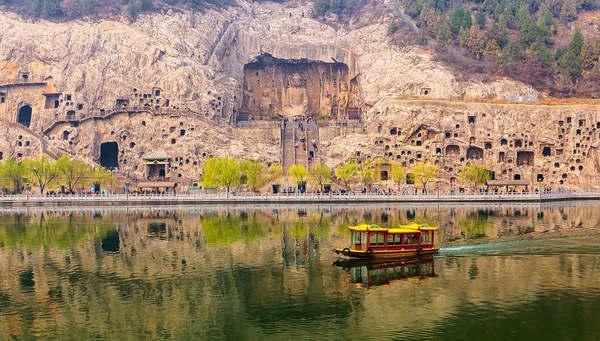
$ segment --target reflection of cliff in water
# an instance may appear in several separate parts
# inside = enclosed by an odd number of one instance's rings
[[[0,215],[0,245],[6,248],[15,248],[22,246],[31,249],[46,249],[54,247],[62,249],[69,249],[87,241],[107,235],[117,227],[118,221],[110,217],[106,217],[99,213],[87,215],[74,213],[54,214],[42,212],[38,214],[27,215],[23,214],[7,215]]]
[[[307,328],[304,338],[313,337],[316,329],[323,338],[362,336],[371,329],[375,317],[386,328],[431,328],[466,307],[484,307],[492,301],[507,309],[532,300],[541,292],[546,294],[566,288],[570,290],[596,290],[600,285],[599,256],[561,254],[549,256],[507,257],[450,257],[435,259],[435,279],[419,280],[415,267],[359,268],[350,274],[330,265],[335,259],[328,248],[349,241],[346,226],[369,219],[376,223],[391,225],[407,222],[407,210],[415,220],[442,226],[444,243],[458,237],[453,243],[491,238],[495,239],[587,233],[594,233],[600,219],[600,211],[593,204],[541,207],[533,205],[447,206],[408,206],[404,204],[386,207],[372,206],[304,206],[299,215],[298,206],[206,208],[175,209],[159,208],[95,211],[82,208],[82,213],[32,211],[32,214],[10,215],[6,212],[0,216],[0,315],[0,339],[9,339],[11,334],[21,334],[23,339],[34,338],[23,331],[35,332],[40,338],[51,334],[60,340],[76,329],[80,338],[133,338],[137,330],[143,330],[146,338],[170,338],[162,333],[166,330],[200,338],[259,339],[270,336],[272,325],[302,325]],[[40,230],[52,237],[38,244],[34,233],[42,216],[44,222],[57,221]],[[279,330],[281,338],[302,337],[303,328]],[[356,283],[391,283],[374,290],[356,290]],[[420,316],[398,306],[420,307]],[[419,269],[421,276],[429,269]]]

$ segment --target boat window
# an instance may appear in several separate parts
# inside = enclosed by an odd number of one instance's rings
[[[357,245],[361,245],[361,233],[359,232],[352,231],[352,244]]]
[[[402,243],[402,236],[404,235],[400,234],[395,234],[394,237],[394,245],[401,245]]]
[[[428,245],[432,244],[432,231],[428,231],[426,232],[422,232],[421,235],[421,244]]]
[[[370,238],[370,245],[373,245],[380,246],[384,245],[384,234],[382,233],[371,233]]]
[[[419,241],[418,234],[407,234],[407,244],[411,245],[415,245],[419,243]]]
[[[360,236],[362,245],[366,245],[367,243],[367,234],[366,232],[362,232],[361,234],[360,232],[361,238]]]
[[[387,242],[388,245],[393,245],[394,243],[394,236],[396,235],[392,234],[388,234],[387,239],[388,239]]]

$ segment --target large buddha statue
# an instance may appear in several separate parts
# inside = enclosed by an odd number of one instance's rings
[[[285,91],[282,110],[284,117],[291,117],[299,115],[306,115],[308,111],[308,93],[304,79],[300,74],[296,73],[288,79],[288,86]]]

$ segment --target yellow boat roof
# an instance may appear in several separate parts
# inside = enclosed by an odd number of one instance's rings
[[[363,224],[355,226],[349,226],[348,229],[352,231],[362,232],[371,231],[378,231],[392,233],[412,233],[422,231],[436,231],[439,229],[436,227],[426,225],[428,224],[423,224],[411,223],[413,224],[401,225],[391,228],[387,228],[381,227],[375,224]]]

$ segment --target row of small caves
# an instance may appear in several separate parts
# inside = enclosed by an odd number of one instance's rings
[[[100,144],[100,149],[99,164],[108,169],[117,169],[121,166],[127,165],[129,159],[128,154],[136,150],[137,144],[134,140],[129,140],[129,136],[125,133],[118,134],[116,131],[112,130],[110,134],[111,141],[107,141]],[[165,177],[167,171],[175,172],[177,178],[182,178],[181,168],[185,166],[198,166],[199,161],[193,158],[196,157],[205,158],[214,156],[210,152],[195,150],[194,155],[169,157],[165,159],[169,163],[168,167],[157,169],[152,176],[161,177]],[[167,129],[162,128],[160,137],[166,141],[171,145],[177,145],[177,142],[188,137],[189,133],[195,131],[195,127],[192,125],[186,127],[183,121],[179,121],[179,126],[171,126]],[[68,139],[70,134],[68,130],[64,130],[62,134],[63,139]],[[138,122],[142,128],[148,125],[145,119]],[[135,164],[132,168],[134,172],[139,169],[139,165]],[[148,138],[151,141],[156,137],[152,136]],[[127,146],[120,148],[119,144]]]
[[[150,180],[163,179],[171,174],[177,178],[181,178],[186,177],[182,174],[190,167],[196,167],[200,164],[201,160],[215,156],[209,150],[202,150],[197,145],[194,150],[189,150],[181,149],[182,153],[188,151],[187,155],[181,156],[161,155],[150,152],[143,153],[141,156],[144,162],[140,162],[131,155],[136,154],[137,144],[126,132],[119,132],[112,130],[110,133],[110,140],[100,143],[99,164],[108,169],[117,169],[125,166],[131,161],[136,162],[130,167],[133,172],[140,170],[140,165],[144,165],[145,178]],[[185,121],[179,121],[177,125],[173,125],[167,128],[162,128],[160,136],[152,136],[148,138],[151,141],[156,138],[166,141],[171,145],[176,145],[186,138],[196,138],[189,135],[193,135],[196,130],[192,123],[186,125]],[[62,132],[62,138],[65,140],[69,139],[70,133],[67,129]],[[137,123],[142,127],[146,127],[150,123],[145,120],[141,120]],[[160,161],[166,161],[166,166],[164,163],[152,164],[152,161]],[[267,166],[272,165],[268,162]]]
[[[432,141],[435,146],[435,152],[431,150],[427,140],[431,137],[429,131],[425,129],[418,129],[400,143],[391,144],[392,138],[377,138],[374,143],[381,151],[385,159],[398,161],[403,167],[409,167],[422,160],[429,159],[437,165],[442,167],[445,172],[452,174],[458,171],[452,164],[459,163],[482,162],[486,153],[501,166],[503,179],[511,175],[513,180],[521,180],[522,175],[509,165],[520,167],[534,166],[536,145],[529,138],[528,134],[522,133],[518,136],[514,134],[499,139],[500,150],[496,156],[491,154],[494,142],[489,139],[491,134],[487,134],[488,140],[478,147],[476,137],[470,136],[468,146],[462,147],[459,141],[462,132],[460,124],[456,124],[454,130],[444,132],[442,141]],[[558,121],[557,140],[560,141],[557,146],[539,143],[539,155],[545,159],[541,163],[551,162],[554,169],[551,175],[560,177],[559,183],[563,184],[569,176],[567,172],[584,171],[583,161],[587,155],[591,141],[600,138],[600,134],[595,133],[600,130],[600,121],[588,126],[586,119],[579,119],[575,128],[571,116],[565,119]],[[572,155],[566,155],[564,138],[567,134],[573,141]],[[391,127],[388,134],[394,138],[402,136],[400,127]],[[473,125],[476,121],[476,116],[468,116],[468,124]],[[407,143],[412,147],[424,147],[424,151],[412,148],[403,148]],[[360,151],[356,151],[355,156],[359,159],[364,158]],[[382,171],[381,178],[388,179],[387,171]],[[545,174],[539,173],[536,178],[543,179]],[[379,134],[383,133],[383,125],[378,127]],[[564,159],[563,166],[557,159]],[[496,173],[492,171],[492,178],[496,178]],[[368,160],[372,155],[364,155]],[[575,137],[571,136],[574,129]]]
[[[128,109],[164,111],[165,110],[172,110],[177,111],[182,109],[179,106],[171,103],[170,99],[162,97],[162,89],[154,87],[151,92],[141,92],[136,88],[134,88],[130,97],[120,97],[115,100],[115,110],[121,110]],[[43,92],[45,98],[44,109],[65,109],[64,118],[58,113],[54,114],[56,120],[64,119],[75,121],[79,118],[82,118],[85,105],[82,103],[74,103],[72,94],[64,94],[56,92]],[[31,126],[33,110],[32,105],[27,103],[23,103],[18,107],[17,112],[16,122],[27,128]],[[223,99],[219,96],[209,101],[209,109],[203,110],[202,114],[206,117],[210,117],[214,112],[221,113],[223,105]],[[0,91],[0,104],[6,103],[8,93]],[[113,110],[108,109],[100,109],[99,113],[102,117]],[[208,91],[208,96],[212,95],[211,91]],[[74,122],[74,126],[78,125]]]

